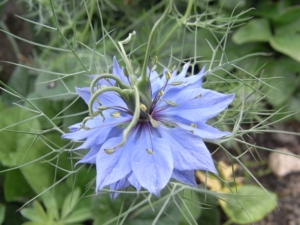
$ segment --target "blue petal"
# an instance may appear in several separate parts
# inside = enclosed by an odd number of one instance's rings
[[[221,131],[209,125],[204,122],[196,122],[190,121],[179,116],[173,116],[172,119],[168,118],[168,119],[163,118],[165,122],[171,121],[175,123],[180,127],[186,130],[187,131],[192,131],[194,135],[196,135],[203,139],[208,140],[216,140],[226,136],[232,135],[230,134],[232,133],[228,132]],[[193,122],[195,126],[196,124],[196,127],[192,127],[191,125]]]
[[[131,173],[128,177],[128,181],[130,182],[132,186],[136,188],[137,192],[138,194],[141,188],[141,185],[138,181],[133,173]]]
[[[173,171],[172,178],[173,178],[183,183],[196,187],[197,185],[196,181],[195,180],[194,172],[193,170],[191,171],[181,171],[174,169]]]
[[[110,190],[119,190],[127,187],[131,185],[130,184],[127,178],[127,177],[124,178],[110,185]],[[111,192],[110,196],[112,197],[110,198],[114,200],[120,193],[121,192]]]
[[[113,92],[105,92],[98,96],[98,100],[105,106],[118,106],[122,107],[127,108],[126,104],[125,103],[117,93]],[[76,91],[79,96],[88,104],[91,97],[90,88],[86,87],[82,88],[76,88]],[[95,110],[96,109],[95,107],[99,104],[95,101],[93,105],[93,109]]]
[[[170,146],[172,152],[174,163],[174,168],[181,171],[192,170],[202,170],[212,172],[217,174],[217,171],[214,165],[211,155],[203,141],[197,136],[193,134],[188,131],[175,127],[177,128],[161,128],[162,136],[163,134],[163,139],[167,141],[167,145]]]
[[[151,193],[159,196],[160,191],[166,186],[168,182],[171,177],[173,168],[173,160],[171,151],[166,140],[159,138],[152,137],[146,128],[140,129],[141,133],[140,137],[137,141],[137,143],[131,143],[131,165],[134,175],[140,184]],[[152,150],[153,154],[147,153],[146,149]]]
[[[160,117],[171,118],[179,114],[181,117],[191,121],[193,123],[206,121],[214,117],[228,107],[228,106],[233,100],[235,96],[234,94],[222,94],[208,90],[204,90],[201,98],[195,98],[195,97],[191,99],[187,98],[184,101],[184,96],[180,97],[181,101],[174,101],[178,106],[165,106],[164,108],[160,108],[154,110],[155,117]]]
[[[123,82],[124,83],[128,85],[129,85],[129,82],[123,71],[123,70],[119,65],[117,60],[115,56],[113,58],[113,67],[112,71],[113,75],[115,75],[119,77]]]
[[[95,145],[97,146],[93,146],[83,158],[76,163],[76,165],[80,163],[82,163],[95,164],[96,162],[96,157],[98,153],[101,148],[101,145]]]
[[[130,160],[130,155],[132,150],[130,145],[127,144],[133,141],[129,138],[124,146],[116,148],[114,153],[110,154],[105,153],[104,149],[114,148],[122,141],[122,137],[115,137],[117,138],[112,138],[105,142],[102,146],[98,154],[97,153],[96,164],[97,175],[96,180],[96,187],[97,191],[108,185],[110,185],[122,179],[128,175],[131,171]]]

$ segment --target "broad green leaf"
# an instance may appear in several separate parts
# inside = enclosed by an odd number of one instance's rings
[[[24,163],[27,162],[33,162],[26,166],[21,167],[21,171],[27,181],[34,191],[38,194],[44,190],[49,187],[54,183],[55,173],[55,166],[57,162],[56,159],[51,161],[53,165],[48,164],[47,162],[42,163],[42,161],[52,159],[55,156],[57,156],[58,152],[55,153],[46,158],[43,157],[47,154],[51,154],[52,150],[49,146],[53,146],[56,150],[61,148],[62,144],[62,140],[59,135],[53,134],[49,135],[43,136],[43,142],[39,137],[31,147],[24,159]],[[26,138],[21,138],[25,146],[26,146],[28,142],[32,144],[32,139]],[[39,159],[39,161],[35,162],[32,161]],[[45,141],[48,145],[48,146],[44,143]],[[57,176],[56,179],[60,179]],[[18,148],[22,148],[21,146]],[[43,160],[40,158],[44,158]]]
[[[17,169],[10,171],[6,172],[4,184],[4,188],[3,186],[5,199],[7,202],[14,201],[19,201],[23,199],[25,197],[29,198],[34,197],[34,193],[23,176],[19,169]],[[22,184],[22,188],[19,187],[18,184]]]
[[[300,20],[299,16],[300,10],[300,6],[297,7],[289,8],[279,15],[274,22],[274,26],[275,34],[271,37],[270,42],[271,46],[276,50],[289,56],[299,62],[300,60]]]
[[[48,191],[42,195],[43,203],[46,208],[47,212],[48,217],[49,215],[50,220],[58,220],[59,218],[59,211],[54,194],[52,191]]]
[[[0,111],[0,140],[2,141],[0,147],[0,162],[5,166],[11,167],[20,165],[22,161],[30,147],[30,142],[24,143],[24,139],[28,139],[32,140],[35,136],[36,138],[35,132],[39,131],[39,124],[37,120],[31,112],[21,109],[17,107],[11,107]],[[34,134],[28,134],[29,132]]]
[[[275,209],[276,205],[273,201],[277,199],[276,194],[269,192],[270,196],[261,188],[253,185],[244,185],[237,188],[237,193],[233,195],[229,194],[226,196],[224,196],[225,201],[221,201],[221,207],[232,222],[240,224],[249,224],[260,220],[264,218],[270,212]]]
[[[38,118],[42,129],[48,129],[53,128],[53,126],[46,117],[50,118],[55,125],[57,126],[61,123],[62,119],[53,119],[59,112],[63,110],[63,102],[61,101],[53,101],[49,99],[42,98],[35,92],[28,94],[27,98],[30,102],[38,108],[44,115]],[[30,103],[26,102],[24,106],[30,109],[37,110],[37,109],[33,107]]]
[[[22,216],[31,221],[34,222],[42,223],[45,222],[43,218],[41,218],[37,211],[33,208],[24,208],[20,210],[20,212],[22,215]]]
[[[65,219],[73,210],[78,202],[78,201],[80,197],[80,189],[78,188],[76,188],[67,196],[63,204],[61,216],[62,219]]]
[[[73,211],[64,221],[65,224],[69,224],[73,223],[82,222],[88,219],[90,219],[92,218],[92,214],[90,208],[88,207],[89,208],[84,208]]]
[[[208,194],[203,193],[199,193],[199,200],[202,204],[201,206],[202,208],[200,217],[198,219],[198,223],[202,225],[219,225],[221,224],[220,211],[216,197]]]
[[[300,70],[300,64],[291,59],[286,57],[279,60],[274,60],[268,63],[264,69],[264,77],[272,78],[268,80],[268,84],[275,88],[273,89],[270,87],[265,86],[265,93],[268,93],[267,98],[268,102],[274,106],[278,108],[283,106],[287,104],[293,93],[297,88],[300,83],[300,77],[296,75]]]
[[[182,225],[186,225],[190,224],[191,221],[197,220],[201,213],[200,201],[197,193],[190,190],[185,189],[183,192],[181,197],[183,201],[181,204],[181,208],[182,212],[181,216],[179,220],[179,224]],[[186,216],[187,218],[187,219],[185,218]],[[192,215],[192,219],[191,217]]]
[[[3,223],[5,216],[5,206],[2,204],[0,204],[0,225]]]
[[[121,197],[120,196],[113,201],[110,198],[110,197],[109,193],[100,193],[92,199],[92,208],[91,210],[93,215],[94,221],[94,225],[101,225],[110,220],[118,216],[120,212],[122,201]]]
[[[236,44],[243,44],[249,42],[268,42],[270,38],[271,34],[269,22],[267,19],[261,18],[263,19],[254,19],[250,20],[247,24],[241,27],[234,33],[233,38],[232,36],[233,40]]]
[[[39,218],[40,218],[45,222],[49,221],[48,220],[48,217],[43,207],[38,201],[34,201],[33,204],[33,208],[36,212]]]

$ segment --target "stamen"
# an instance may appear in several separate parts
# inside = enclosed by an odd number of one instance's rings
[[[138,73],[140,69],[140,67],[137,67],[135,70],[135,74],[139,74]]]
[[[184,82],[182,81],[175,81],[177,82],[172,82],[171,84],[172,86],[176,86],[182,84]]]
[[[152,118],[151,115],[148,114],[148,118],[149,118],[151,124],[154,128],[158,128],[159,125],[157,121]]]
[[[177,106],[177,104],[171,101],[167,100],[162,100],[164,101],[169,105],[175,107]]]
[[[140,104],[140,108],[144,113],[147,109],[147,108],[144,104]]]
[[[202,94],[200,94],[195,97],[197,98],[201,98],[202,96]]]
[[[166,79],[169,80],[170,80],[171,76],[171,73],[168,71],[166,71]]]
[[[104,149],[104,151],[105,153],[110,155],[111,154],[115,152],[115,148],[107,148],[109,149]]]
[[[194,128],[197,128],[197,124],[193,123],[192,122],[190,126]]]
[[[161,89],[158,93],[158,97],[159,95],[160,97],[164,95],[164,91],[162,90]]]
[[[111,116],[111,117],[115,118],[119,118],[120,116],[120,112],[115,112],[110,114]]]
[[[158,59],[158,58],[159,57],[155,56],[152,61],[152,65],[155,65],[157,63]]]
[[[149,149],[146,149],[147,153],[151,155],[153,154],[153,151]]]

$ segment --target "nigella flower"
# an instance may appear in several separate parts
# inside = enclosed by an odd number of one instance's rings
[[[211,155],[203,141],[219,139],[230,134],[219,130],[207,124],[207,120],[211,119],[227,108],[234,98],[234,94],[224,94],[201,88],[204,68],[197,75],[187,76],[188,63],[184,65],[182,70],[178,75],[176,71],[170,72],[166,69],[161,77],[156,72],[148,70],[145,82],[132,76],[126,75],[114,57],[112,74],[105,74],[95,78],[89,88],[76,88],[77,93],[89,104],[90,116],[83,121],[70,127],[71,132],[62,136],[75,141],[85,140],[77,149],[89,149],[89,152],[77,163],[86,163],[95,164],[97,172],[96,181],[96,188],[97,192],[108,185],[112,191],[133,185],[138,191],[143,188],[158,196],[160,192],[172,178],[188,185],[196,186],[194,175],[194,170],[202,170],[217,174]],[[111,198],[115,198],[117,194],[113,193]]]

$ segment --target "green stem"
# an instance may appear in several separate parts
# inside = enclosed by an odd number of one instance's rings
[[[139,119],[140,115],[140,101],[139,92],[136,86],[133,87],[133,88],[135,99],[135,107],[133,116],[131,121],[124,131],[123,132],[123,138],[121,142],[119,143],[117,147],[121,147],[122,146],[126,143],[127,137],[129,133],[132,129],[137,123]]]
[[[149,36],[149,40],[148,42],[146,51],[143,64],[142,71],[142,80],[146,81],[147,80],[146,69],[147,64],[150,52],[150,48],[154,37],[154,35],[159,25],[169,12],[171,11],[172,7],[172,0],[170,0],[168,6],[161,17],[156,22],[153,27]]]
[[[105,87],[107,88],[100,89],[95,92],[91,97],[89,101],[89,105],[88,103],[89,109],[89,113],[91,117],[92,119],[93,117],[93,104],[99,95],[100,95],[105,92],[111,91],[116,92],[121,95],[122,95],[122,90],[120,88],[116,87]]]
[[[94,79],[93,80],[90,85],[90,90],[91,94],[92,94],[96,93],[94,91],[94,87],[96,83],[100,80],[105,78],[109,78],[115,80],[119,85],[121,89],[129,89],[129,86],[128,86],[122,82],[119,78],[111,74],[107,74],[109,73],[100,75]]]
[[[168,40],[173,34],[177,29],[179,27],[180,23],[176,23],[173,28],[172,28],[170,32],[168,32],[164,39],[161,41],[157,48],[157,49],[161,49],[161,48]],[[187,7],[186,11],[184,15],[179,21],[183,22],[181,23],[186,23],[186,21],[191,12],[192,7],[194,2],[194,0],[190,0]]]
[[[128,72],[131,79],[131,82],[133,86],[136,82],[134,81],[136,80],[134,76],[133,68],[130,61],[128,59],[127,55],[123,46],[125,44],[127,44],[136,33],[134,30],[131,34],[130,32],[128,36],[125,40],[121,41],[118,42],[118,43],[120,47],[121,51],[123,55],[123,57],[122,57],[126,65],[126,68]]]

